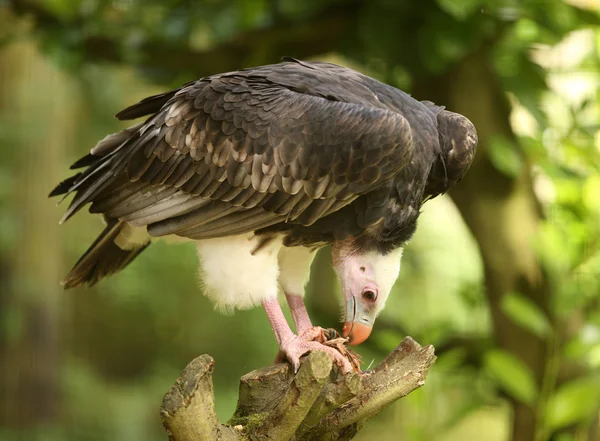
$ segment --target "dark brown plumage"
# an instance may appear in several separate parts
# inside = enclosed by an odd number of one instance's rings
[[[91,213],[100,213],[110,222],[104,236],[125,224],[146,227],[151,236],[177,235],[197,240],[256,231],[260,234],[284,233],[286,245],[317,246],[352,236],[362,248],[376,248],[384,252],[399,246],[413,234],[423,201],[445,192],[464,175],[474,156],[477,138],[473,125],[465,118],[428,102],[420,102],[401,91],[352,70],[331,64],[287,59],[282,63],[211,76],[187,84],[179,89],[146,99],[116,114],[122,120],[150,115],[144,122],[106,138],[74,166],[86,169],[58,185],[51,195],[75,193],[63,221],[89,203]],[[103,257],[93,245],[86,256],[97,254],[95,259],[82,259],[64,282],[69,287],[85,282],[94,283],[109,271],[101,270]],[[110,272],[123,268],[142,248],[110,265]]]

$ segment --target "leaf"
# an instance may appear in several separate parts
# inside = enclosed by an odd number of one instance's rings
[[[528,367],[520,360],[511,354],[501,349],[492,349],[485,353],[483,361],[484,367],[489,374],[495,379],[499,386],[515,399],[530,405],[534,403],[538,395],[538,390],[532,373]]]
[[[436,0],[440,8],[455,18],[459,20],[463,20],[474,13],[476,10],[481,8],[483,2],[480,0]]]
[[[545,266],[555,274],[565,275],[570,265],[570,258],[569,254],[571,250],[570,243],[565,238],[563,231],[556,225],[549,222],[544,222],[540,227],[540,231],[537,238],[536,247],[538,254]]]
[[[524,166],[523,159],[516,145],[503,136],[496,135],[491,137],[488,147],[487,153],[494,167],[505,174],[512,177],[517,177],[521,172]]]
[[[591,176],[583,183],[583,194],[582,198],[584,205],[597,217],[595,218],[600,218],[600,205],[598,202],[598,194],[600,194],[600,176]]]
[[[561,386],[550,398],[547,404],[545,414],[547,427],[553,431],[573,424],[582,421],[588,420],[597,411],[597,407],[600,402],[600,380],[596,377],[587,377],[572,381]]]
[[[80,11],[82,2],[81,0],[46,0],[43,6],[49,10],[61,19],[67,20],[72,19],[77,16]]]
[[[500,307],[503,312],[515,323],[531,332],[539,337],[543,337],[548,335],[552,328],[550,323],[544,312],[528,298],[518,293],[513,292],[503,296]]]
[[[519,141],[520,145],[523,151],[527,156],[529,158],[539,163],[547,158],[547,152],[545,148],[541,139],[535,138],[528,136],[520,136]]]
[[[515,35],[521,42],[525,41],[530,42],[536,42],[539,38],[539,33],[540,35],[538,24],[534,21],[528,18],[522,18],[517,21],[514,29]]]

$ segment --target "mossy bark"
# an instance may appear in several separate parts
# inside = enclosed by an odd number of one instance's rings
[[[218,423],[214,409],[214,394],[211,376],[215,361],[208,355],[199,356],[189,364],[166,395],[161,408],[163,423],[171,441],[234,440],[246,440],[297,441],[350,439],[362,428],[363,424],[393,402],[423,385],[431,364],[436,360],[432,346],[422,347],[408,336],[385,360],[374,369],[361,375],[355,374],[340,376],[325,352],[316,352],[308,355],[295,376],[288,364],[279,364],[253,371],[241,378],[237,409],[227,424]]]

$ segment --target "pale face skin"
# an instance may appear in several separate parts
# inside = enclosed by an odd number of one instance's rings
[[[342,241],[334,243],[332,250],[333,264],[340,280],[344,301],[345,323],[343,329],[343,336],[349,338],[350,345],[357,345],[366,340],[369,336],[376,318],[383,308],[400,270],[400,264],[403,248],[398,248],[387,254],[383,255],[376,251],[357,253],[352,249],[351,244]]]

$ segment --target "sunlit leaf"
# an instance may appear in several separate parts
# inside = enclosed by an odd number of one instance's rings
[[[483,1],[481,0],[437,0],[437,2],[441,9],[442,9],[454,17],[460,20],[463,20],[477,10],[481,8]]]
[[[65,19],[70,19],[76,16],[80,11],[82,0],[47,0],[43,3],[45,7],[50,10],[59,17]]]
[[[570,263],[569,252],[569,245],[565,240],[565,238],[558,226],[549,222],[545,222],[540,226],[540,230],[537,239],[536,247],[540,257],[547,268],[552,270],[556,274],[562,274],[567,271]]]
[[[528,18],[521,18],[515,26],[515,35],[522,41],[535,41],[539,35],[538,24],[532,20]]]
[[[513,355],[501,349],[493,349],[486,352],[483,360],[486,371],[495,379],[499,386],[511,396],[516,399],[527,404],[533,404],[538,395],[538,391],[533,374],[529,368],[520,360]]]
[[[600,368],[600,344],[595,344],[597,345],[593,345],[587,353],[585,358],[587,358],[589,364],[592,368],[596,369]]]
[[[600,176],[592,176],[586,180],[583,189],[583,199],[585,206],[589,208],[597,217],[600,217],[600,199],[598,196],[600,193]]]
[[[578,422],[588,420],[597,411],[597,407],[600,402],[600,379],[596,377],[588,377],[569,382],[561,386],[548,401],[546,409],[546,423],[550,430],[554,430],[562,428]]]
[[[546,336],[551,331],[551,326],[544,312],[528,298],[518,293],[509,293],[503,296],[501,304],[501,309],[512,321],[540,337]]]
[[[547,154],[546,150],[543,145],[540,139],[529,137],[531,136],[523,136],[519,138],[519,141],[523,151],[525,152],[528,157],[534,160],[539,161],[546,158]]]
[[[593,369],[600,369],[600,324],[586,323],[574,337],[567,341],[563,350],[564,358],[570,362],[575,362],[579,363],[586,362],[589,367]]]

